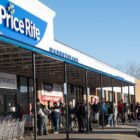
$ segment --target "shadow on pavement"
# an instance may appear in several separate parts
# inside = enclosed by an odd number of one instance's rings
[[[116,139],[109,139],[97,138],[71,138],[68,140],[118,140]],[[53,138],[51,139],[38,139],[41,140],[54,140]],[[55,137],[55,140],[65,140],[67,139],[58,139],[60,138],[56,139]]]
[[[87,139],[83,138],[84,139],[80,138],[81,139],[78,138],[74,139],[76,138],[73,138],[69,140],[118,140],[116,139],[109,139],[97,138],[85,138]]]
[[[108,134],[106,135],[111,134],[126,134],[133,135],[137,133],[134,131],[106,131],[102,130],[104,131],[95,131],[91,134]]]
[[[82,138],[84,139],[80,138],[71,138],[68,140],[118,140],[116,139],[107,139],[99,138],[101,139],[97,138]],[[41,140],[55,140],[53,139],[38,139]],[[54,139],[57,140],[67,140],[65,139]]]

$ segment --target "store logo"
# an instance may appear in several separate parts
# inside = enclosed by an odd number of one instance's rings
[[[8,6],[6,8],[2,5],[0,5],[0,24],[5,26],[5,27],[10,29],[21,34],[25,34],[24,35],[29,37],[38,41],[40,40],[40,32],[39,28],[37,28],[35,24],[30,20],[28,18],[20,19],[15,16],[14,15],[16,11],[15,12],[15,8],[14,4],[10,3],[8,3]]]
[[[10,3],[9,2],[7,9],[10,15],[13,15],[15,13],[14,4]]]

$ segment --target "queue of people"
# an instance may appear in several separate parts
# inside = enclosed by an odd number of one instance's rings
[[[139,120],[140,118],[140,104],[138,103],[133,103],[133,102],[129,105],[125,103],[123,103],[123,101],[118,102],[118,104],[113,103],[108,101],[103,100],[102,103],[98,102],[96,98],[91,98],[91,100],[88,104],[85,102],[77,102],[75,107],[71,101],[69,101],[68,106],[68,128],[70,132],[77,131],[81,132],[85,132],[89,130],[93,131],[93,128],[99,125],[104,125],[108,127],[112,127],[117,126],[117,122],[122,122],[123,124],[127,121],[135,120]],[[48,106],[45,106],[41,104],[38,99],[37,104],[37,120],[38,134],[41,135],[48,135],[48,124],[51,120],[52,128],[54,133],[57,134],[59,133],[59,129],[66,126],[66,109],[63,103],[61,102],[58,103],[56,102],[53,103],[53,106],[50,106],[50,104],[48,101]]]
[[[131,122],[133,120],[138,120],[139,122],[140,118],[140,103],[138,102],[136,103],[132,101],[132,102],[129,103],[131,104],[123,103],[123,101],[120,101],[118,104],[118,117],[119,121],[122,121],[124,125],[124,122],[128,121]]]

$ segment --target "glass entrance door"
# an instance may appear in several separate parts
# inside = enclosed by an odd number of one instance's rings
[[[10,113],[15,113],[16,111],[16,90],[8,89],[0,89],[0,115],[6,115]]]

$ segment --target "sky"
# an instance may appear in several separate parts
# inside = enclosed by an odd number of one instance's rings
[[[125,65],[129,62],[134,62],[140,64],[140,0],[39,0],[51,9],[57,13],[54,19],[54,33],[55,39],[66,44],[71,47],[83,52],[103,62],[114,67],[121,65]]]

